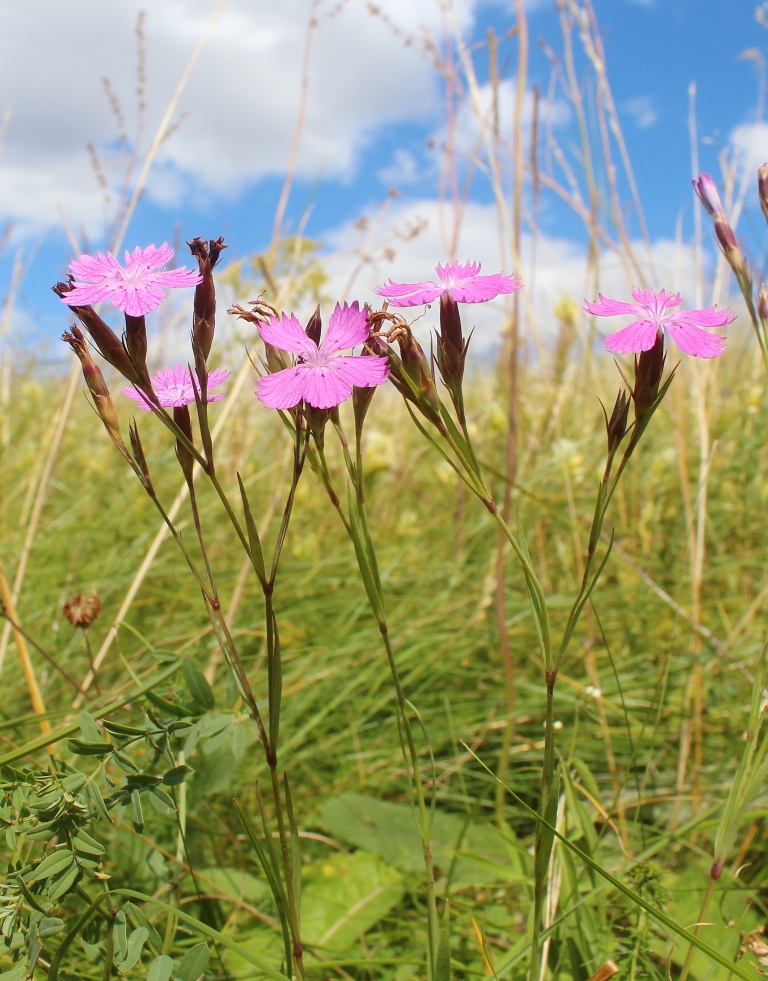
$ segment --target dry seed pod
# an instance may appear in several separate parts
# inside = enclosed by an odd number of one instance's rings
[[[80,594],[76,594],[67,599],[63,606],[63,613],[72,626],[80,628],[88,628],[98,616],[101,610],[101,601],[95,593],[91,596]]]

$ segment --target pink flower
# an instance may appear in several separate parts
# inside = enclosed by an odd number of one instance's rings
[[[436,270],[439,282],[423,281],[410,284],[398,284],[390,280],[388,285],[376,288],[374,292],[388,300],[391,305],[398,307],[414,306],[429,303],[441,296],[447,295],[457,302],[466,303],[484,302],[493,299],[498,295],[512,293],[520,289],[522,284],[519,279],[499,273],[491,275],[478,275],[481,268],[480,263],[469,262],[463,265],[456,261],[444,266],[438,264]]]
[[[729,324],[735,320],[736,315],[726,309],[718,311],[714,306],[705,310],[673,311],[669,308],[680,306],[681,298],[678,293],[667,295],[663,289],[657,294],[651,289],[633,289],[632,294],[635,304],[609,299],[599,293],[599,302],[595,303],[585,300],[584,308],[588,313],[598,316],[632,315],[638,319],[626,327],[604,338],[606,347],[610,352],[625,354],[650,350],[654,346],[657,330],[666,330],[676,344],[683,352],[695,357],[713,358],[722,354],[725,348],[725,339],[707,332],[701,327],[717,327]]]
[[[97,256],[81,255],[79,261],[73,261],[69,268],[75,276],[83,281],[76,283],[75,287],[61,298],[68,306],[86,306],[105,301],[109,301],[126,314],[135,317],[143,316],[160,305],[168,288],[188,287],[197,285],[203,278],[197,273],[183,268],[166,271],[161,269],[174,256],[174,249],[165,243],[158,249],[153,244],[144,249],[136,247],[132,253],[125,251],[125,269],[121,266],[115,257],[108,251],[105,257],[100,251]]]
[[[336,305],[330,318],[325,338],[320,345],[307,335],[294,315],[283,314],[281,320],[271,316],[269,323],[258,325],[262,339],[273,346],[298,355],[298,360],[294,366],[260,378],[256,394],[261,402],[271,408],[284,409],[293,407],[303,400],[315,408],[324,409],[336,406],[351,396],[353,387],[373,387],[386,381],[389,371],[388,358],[376,355],[372,356],[338,355],[340,351],[365,343],[369,337],[369,329],[365,313],[356,300],[353,304]]]
[[[173,368],[165,368],[158,371],[152,379],[152,386],[162,407],[179,407],[195,403],[195,398],[191,375],[189,369],[181,364]],[[223,398],[223,394],[211,395],[210,389],[218,387],[229,377],[229,371],[223,368],[210,371],[208,377],[208,402],[216,402]],[[123,394],[136,401],[140,408],[151,413],[153,407],[141,391],[131,386],[123,389]],[[195,384],[200,392],[200,386],[196,376]]]

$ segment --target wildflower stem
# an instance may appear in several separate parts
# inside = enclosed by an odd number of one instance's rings
[[[289,917],[293,943],[293,957],[298,977],[304,979],[303,948],[300,939],[297,904],[293,886],[293,878],[290,861],[282,800],[280,792],[276,753],[275,752],[269,762],[272,791],[278,827],[279,837],[285,875]]]
[[[529,971],[529,981],[540,981],[542,952],[541,942],[542,916],[548,878],[550,858],[554,841],[554,837],[543,824],[539,824],[536,830],[534,864],[534,902],[531,956]],[[547,820],[548,813],[552,810],[550,796],[554,788],[554,752],[555,748],[554,725],[554,692],[557,675],[556,671],[546,676],[546,690],[545,742],[538,813],[543,820]]]
[[[715,877],[710,876],[707,888],[697,920],[693,932],[694,936],[698,937],[715,889],[717,881]],[[679,981],[686,981],[695,950],[694,944],[689,944],[684,963],[680,973]]]

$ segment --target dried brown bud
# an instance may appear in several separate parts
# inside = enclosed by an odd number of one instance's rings
[[[72,626],[85,629],[89,627],[98,616],[101,610],[101,602],[95,592],[92,596],[76,594],[67,599],[63,606],[63,613]]]
[[[198,345],[204,359],[208,358],[214,337],[216,304],[215,288],[212,271],[219,259],[221,252],[227,247],[222,238],[207,241],[198,237],[188,243],[191,253],[197,260],[202,281],[196,287],[194,297],[193,332],[194,343]]]
[[[135,384],[139,381],[139,377],[130,360],[120,339],[95,311],[92,306],[70,306],[71,311],[76,315],[90,335],[101,355],[127,379]],[[68,283],[59,282],[51,288],[62,300],[74,287],[74,278],[70,275]]]

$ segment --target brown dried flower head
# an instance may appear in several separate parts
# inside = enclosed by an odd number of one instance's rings
[[[98,616],[101,610],[101,602],[96,594],[90,595],[74,594],[63,604],[63,614],[74,627],[87,628]]]

